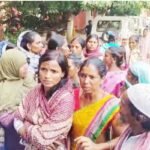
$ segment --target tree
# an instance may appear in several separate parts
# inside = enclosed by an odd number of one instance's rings
[[[47,28],[47,30],[65,31],[67,27],[68,20],[72,14],[75,15],[79,13],[82,9],[82,5],[83,6],[81,1],[11,1],[8,2],[5,2],[4,10],[5,9],[6,11],[7,9],[6,14],[4,19],[2,19],[1,23],[6,24],[7,24],[7,28],[6,32],[15,35],[23,29],[25,29],[29,28],[35,30],[45,30],[42,28]]]
[[[7,14],[8,18],[5,23],[7,22],[9,24],[10,22],[16,25],[15,23],[17,22],[21,24],[21,26],[25,27],[26,28],[30,28],[36,30],[43,27],[56,28],[64,28],[64,26],[66,26],[68,19],[71,14],[76,14],[81,10],[82,2],[75,1],[69,2],[71,1],[63,1],[65,2],[57,1],[16,1],[18,2],[11,1],[13,2],[8,2],[6,6],[5,7],[9,8],[9,10]]]
[[[116,16],[114,15],[119,16],[138,16],[140,13],[142,8],[148,8],[149,10],[150,6],[150,3],[146,1],[91,1],[90,3],[90,1],[86,3],[86,7],[87,9],[96,10],[99,14],[107,16]]]
[[[6,33],[10,35],[13,34],[13,37],[18,35],[19,34],[21,30],[25,29],[42,30],[45,28],[48,30],[64,31],[67,29],[67,25],[70,18],[73,18],[72,15],[76,15],[82,10],[88,10],[95,11],[99,14],[104,15],[135,15],[139,15],[141,9],[144,8],[150,8],[150,4],[146,1],[92,1],[7,1],[9,2],[5,2],[5,4],[2,8],[6,10],[6,14],[3,19],[1,19],[0,23],[3,24],[7,24],[7,28]]]

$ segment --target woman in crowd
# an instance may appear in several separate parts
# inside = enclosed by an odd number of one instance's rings
[[[69,71],[69,76],[73,83],[73,88],[78,88],[80,86],[79,83],[78,71],[79,71],[82,61],[80,57],[77,56],[79,55],[72,54],[70,55],[69,55],[67,59],[68,59]]]
[[[15,118],[14,125],[16,130],[22,139],[22,143],[25,145],[26,149],[41,149],[45,150],[52,149],[58,150],[63,149],[63,150],[67,148],[66,144],[67,136],[72,124],[72,117],[74,104],[73,102],[72,85],[68,79],[68,66],[67,61],[63,54],[60,51],[56,50],[54,51],[48,52],[41,56],[39,63],[38,75],[41,83],[36,87],[32,90],[27,95],[20,105],[16,113]]]
[[[71,52],[79,57],[83,60],[84,60],[83,50],[85,47],[85,40],[84,39],[80,37],[77,37],[73,39],[72,40],[70,43],[70,48]]]
[[[35,82],[28,72],[28,66],[27,61],[23,53],[17,49],[9,49],[11,50],[5,52],[0,59],[0,108],[0,124],[5,130],[5,149],[10,150],[14,149],[18,149],[21,150],[21,148],[19,144],[19,136],[17,136],[15,131],[13,127],[13,113],[25,95],[35,84]]]
[[[50,34],[49,33],[47,38],[48,44],[48,50],[50,51],[56,49],[57,49],[63,52],[63,53],[67,58],[71,53],[71,52],[68,45],[67,39],[63,36],[57,33],[52,31]]]
[[[127,88],[135,84],[140,83],[145,83],[150,84],[150,65],[142,61],[137,61],[139,62],[136,62],[130,65],[127,73],[125,84],[126,88]]]
[[[74,54],[70,54],[72,55],[69,55],[67,59],[68,59],[69,71],[69,77],[72,81],[73,85],[74,99],[78,99],[78,94],[80,85],[78,73],[81,65],[82,63],[82,62],[81,58]],[[75,103],[75,108],[74,108],[75,110],[79,108],[79,104],[77,103]],[[75,100],[78,101],[80,100]]]
[[[88,36],[86,40],[86,47],[84,51],[84,56],[85,58],[89,58],[95,56],[96,57],[100,57],[99,48],[99,38],[96,34],[92,34]]]
[[[129,65],[133,64],[133,63],[142,59],[141,52],[139,48],[139,36],[137,35],[133,35],[129,37],[129,47],[130,51],[126,53],[126,58],[128,66]]]
[[[148,28],[149,27],[147,27],[143,29],[143,33],[140,39],[140,42],[139,43],[141,52],[142,60],[148,63],[150,63],[150,50],[149,52],[150,48],[150,41],[149,43],[150,36],[150,32]]]
[[[103,42],[106,42],[102,44],[100,48],[99,47],[100,52],[103,56],[104,57],[106,50],[111,47],[119,47],[119,45],[116,40],[117,34],[116,36],[115,32],[111,31],[107,31],[103,32],[101,39]]]
[[[128,125],[128,127],[120,137],[120,138],[115,149],[116,150],[149,150],[150,148],[150,102],[150,84],[143,84],[139,83],[141,84],[136,84],[130,87],[122,94],[121,99],[120,107],[120,111],[122,118]]]
[[[102,61],[97,58],[90,58],[86,60],[85,60],[80,69],[79,74],[81,88],[78,94],[79,99],[78,104],[79,102],[79,107],[78,109],[74,114],[73,124],[72,129],[71,136],[72,146],[71,148],[75,150],[80,149],[84,150],[105,149],[113,148],[115,145],[117,141],[117,139],[112,139],[114,138],[118,136],[119,136],[122,131],[122,128],[118,113],[119,109],[119,100],[112,95],[109,94],[104,91],[99,87],[101,87],[102,79],[105,76],[106,72],[106,68]]]
[[[120,88],[122,87],[122,83],[124,83],[126,74],[126,71],[121,70],[121,65],[123,64],[124,60],[124,53],[125,53],[123,48],[119,47],[110,47],[109,49],[108,47],[108,51],[107,49],[105,53],[104,61],[107,67],[108,71],[105,77],[104,76],[104,81],[102,85],[102,89],[108,92],[109,93],[113,94],[118,97],[119,97],[121,93]]]
[[[40,35],[36,32],[29,30],[27,30],[20,34],[20,36],[18,38],[17,44],[18,48],[20,48],[24,53],[27,59],[29,64],[29,68],[30,72],[34,73],[33,74],[37,73],[38,69],[38,65],[40,56],[40,52],[41,53],[43,48],[42,39]]]

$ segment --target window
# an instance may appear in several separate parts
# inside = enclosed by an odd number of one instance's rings
[[[121,28],[121,21],[117,20],[116,21],[112,21],[108,20],[109,21],[105,20],[99,20],[97,24],[96,32],[97,31],[98,32],[102,32],[108,29],[113,29],[120,30]]]

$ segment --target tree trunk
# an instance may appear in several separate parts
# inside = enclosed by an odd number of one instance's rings
[[[70,41],[73,37],[74,21],[74,16],[72,15],[71,14],[68,20],[67,27],[67,39],[69,43]]]

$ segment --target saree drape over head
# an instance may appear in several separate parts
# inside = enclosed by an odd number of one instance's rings
[[[82,108],[74,113],[73,121],[73,125],[71,134],[72,148],[73,149],[75,150],[75,143],[73,143],[73,140],[78,137],[80,136],[84,136],[88,137],[95,142],[99,137],[111,123],[114,118],[117,114],[119,110],[119,99],[118,99],[111,95],[108,95],[103,98],[89,105]]]
[[[26,149],[34,150],[45,150],[49,147],[47,146],[53,147],[57,150],[61,148],[66,149],[66,142],[67,136],[72,124],[72,117],[74,105],[73,101],[72,88],[71,83],[68,81],[64,86],[56,91],[49,100],[46,99],[44,95],[43,90],[41,85],[39,85],[28,94],[19,107],[18,110],[15,115],[17,120],[21,120],[24,124],[27,133],[26,134],[23,138],[25,142]]]
[[[28,91],[36,85],[36,83],[33,78],[31,74],[28,73],[27,77],[23,79],[19,76],[19,70],[23,65],[27,63],[24,54],[17,49],[10,49],[10,50],[5,52],[2,56],[0,60],[0,111],[6,109],[10,110],[12,107],[12,109],[18,105]]]

